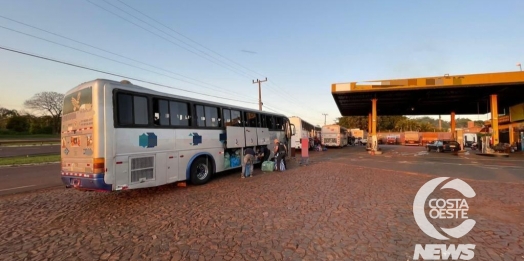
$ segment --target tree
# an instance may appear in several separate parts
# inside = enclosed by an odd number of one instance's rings
[[[368,129],[368,116],[345,116],[337,119],[337,124],[350,129],[355,128],[366,130]],[[395,130],[395,125],[396,127],[397,122],[407,119],[405,116],[377,116],[377,131],[390,131]]]
[[[337,119],[337,124],[343,127],[350,129],[358,129],[367,130],[368,126],[368,117],[366,116],[345,116]]]
[[[405,119],[401,119],[395,123],[395,130],[402,132],[405,131],[419,131],[421,127],[422,123],[419,121],[415,119],[403,118]]]
[[[479,127],[483,127],[485,123],[483,120],[477,120],[475,121],[474,122],[475,126]]]
[[[418,131],[425,132],[432,132],[437,131],[438,127],[437,127],[432,124],[428,122],[424,122],[420,124],[420,130]]]
[[[53,126],[53,132],[58,133],[60,129],[60,119],[62,112],[64,95],[60,93],[54,92],[41,92],[36,94],[30,99],[25,101],[24,106],[28,107],[27,108],[45,112],[49,114],[52,118]]]
[[[393,131],[395,130],[395,126],[397,122],[408,118],[404,117],[406,116],[378,116],[377,123],[377,131]]]
[[[11,117],[17,116],[21,115],[15,110],[11,110],[6,108],[1,107],[0,110],[0,129],[5,129],[7,125],[7,123]]]
[[[29,116],[20,116],[16,116],[10,117],[7,122],[6,128],[9,130],[21,133],[25,133],[29,131],[30,124],[30,120]]]

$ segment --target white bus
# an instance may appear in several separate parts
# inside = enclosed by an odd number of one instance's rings
[[[322,131],[321,133],[322,139],[321,141],[323,146],[332,147],[343,147],[348,145],[348,139],[349,137],[347,128],[341,126],[339,125],[334,124],[330,125],[326,125],[322,127]]]
[[[314,146],[314,142],[313,138],[315,137],[315,126],[302,119],[301,118],[296,116],[293,116],[289,118],[290,123],[295,127],[296,134],[291,137],[291,146],[295,148],[296,149],[301,149],[302,146],[301,141],[302,138],[306,138],[309,139],[309,145],[308,150],[313,148]]]
[[[118,82],[109,80],[99,79],[79,85],[65,94],[61,130],[61,169],[62,181],[66,186],[81,189],[110,191],[158,186],[170,183],[189,181],[197,185],[207,183],[213,174],[230,169],[241,168],[244,147],[267,147],[271,152],[269,159],[273,158],[274,139],[278,139],[289,147],[289,142],[293,132],[287,117],[283,115],[163,93],[131,84],[127,81]]]

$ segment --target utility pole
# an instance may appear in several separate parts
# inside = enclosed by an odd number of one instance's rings
[[[265,80],[260,81],[262,80],[257,79],[257,81],[253,80],[253,84],[258,83],[259,89],[258,88],[259,94],[259,110],[262,111],[262,107],[261,94],[261,84],[262,82],[266,82],[267,81],[267,77],[266,76]]]
[[[325,116],[325,120],[324,125],[326,125],[326,116],[329,114],[322,113],[324,114],[321,114]]]
[[[441,119],[441,115],[439,115],[439,130],[442,131],[442,124]]]

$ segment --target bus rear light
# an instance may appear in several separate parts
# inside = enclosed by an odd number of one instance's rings
[[[93,172],[96,173],[103,173],[105,168],[105,159],[103,158],[95,158],[93,161]]]

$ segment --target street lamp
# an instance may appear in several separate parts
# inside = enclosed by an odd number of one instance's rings
[[[517,63],[516,66],[517,66],[521,69],[519,70],[522,71],[521,63]]]

